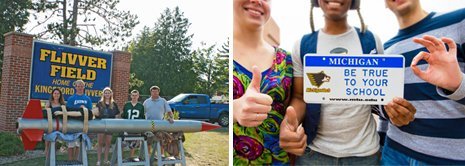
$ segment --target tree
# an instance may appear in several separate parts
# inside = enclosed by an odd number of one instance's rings
[[[131,89],[138,87],[136,88],[140,88],[144,83],[143,81],[138,79],[137,77],[136,79],[136,75],[135,73],[131,73],[130,76],[129,84],[130,86],[129,90],[133,90]]]
[[[24,31],[23,27],[28,21],[29,13],[27,9],[29,9],[32,7],[32,3],[28,0],[1,0],[0,3],[0,59],[0,79],[1,77],[3,63],[4,39],[4,34],[13,31]]]
[[[215,89],[219,92],[223,93],[224,94],[228,94],[229,86],[229,37],[224,44],[217,50],[219,52],[214,60],[214,64],[216,65],[216,69],[213,74],[214,75],[213,79],[215,83],[212,88]]]
[[[193,92],[194,88],[193,86],[196,81],[196,76],[192,69],[193,65],[191,50],[192,38],[193,34],[188,34],[188,29],[190,25],[188,19],[184,17],[184,13],[180,11],[177,6],[173,10],[166,8],[157,21],[153,29],[146,27],[145,26],[141,33],[129,48],[132,52],[133,58],[131,65],[131,72],[136,73],[139,79],[144,81],[142,93],[147,95],[151,86],[156,85],[161,88],[162,95],[167,96],[174,96],[180,93],[184,93]]]
[[[219,49],[215,49],[217,45],[206,46],[206,44],[202,42],[202,46],[193,52],[194,60],[194,70],[197,76],[196,93],[204,93],[210,95],[214,95],[216,91],[224,94],[228,92],[229,68],[229,38]]]
[[[194,66],[193,68],[195,73],[197,77],[197,80],[195,88],[195,92],[198,93],[202,93],[206,94],[211,95],[214,93],[213,84],[213,79],[215,70],[217,70],[213,60],[214,60],[215,53],[215,49],[216,45],[206,46],[206,44],[205,43],[201,43],[201,47],[194,51],[193,54]]]
[[[60,41],[64,44],[75,46],[78,45],[92,47],[104,45],[114,47],[121,47],[126,44],[125,38],[132,36],[131,30],[139,23],[137,20],[137,16],[132,14],[128,11],[121,11],[115,8],[119,1],[120,0],[35,0],[33,7],[33,15],[37,23],[31,30],[31,31],[37,28],[42,30],[35,35],[40,38],[51,39]]]

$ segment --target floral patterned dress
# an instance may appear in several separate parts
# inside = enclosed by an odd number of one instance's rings
[[[262,124],[256,127],[244,127],[234,122],[233,131],[234,165],[289,165],[289,158],[287,153],[279,147],[279,137],[280,125],[284,117],[286,106],[290,99],[290,95],[293,75],[292,59],[290,54],[284,50],[276,48],[276,55],[270,68],[262,73],[261,87],[260,88],[261,92],[267,94],[273,98],[272,109],[268,114],[268,118],[264,120]],[[233,78],[233,95],[234,99],[241,97],[244,93],[251,81],[252,73],[238,63],[234,61]]]

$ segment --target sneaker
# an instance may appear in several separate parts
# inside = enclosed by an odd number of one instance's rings
[[[105,161],[105,163],[103,164],[107,165],[111,165],[110,161]]]
[[[100,161],[97,161],[96,164],[96,166],[100,166]]]
[[[139,162],[141,160],[137,157],[134,157],[130,159],[132,160],[130,161],[135,162]]]

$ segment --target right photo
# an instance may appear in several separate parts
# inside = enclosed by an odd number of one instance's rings
[[[383,1],[351,0],[300,0],[291,2],[267,0],[233,0],[233,77],[233,165],[465,165],[465,128],[459,127],[465,125],[465,0],[448,0],[437,2],[414,0],[387,0]]]

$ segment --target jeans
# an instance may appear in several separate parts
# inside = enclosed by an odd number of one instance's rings
[[[302,156],[297,158],[296,163],[296,165],[379,165],[380,163],[380,156],[379,152],[376,153],[372,155],[363,157],[345,157],[339,158],[330,156],[311,150],[307,147],[305,154]]]
[[[416,166],[420,166],[429,165],[425,163],[412,158],[407,156],[404,154],[391,148],[387,145],[386,144],[383,148],[382,155],[381,164],[384,165],[403,165]]]

